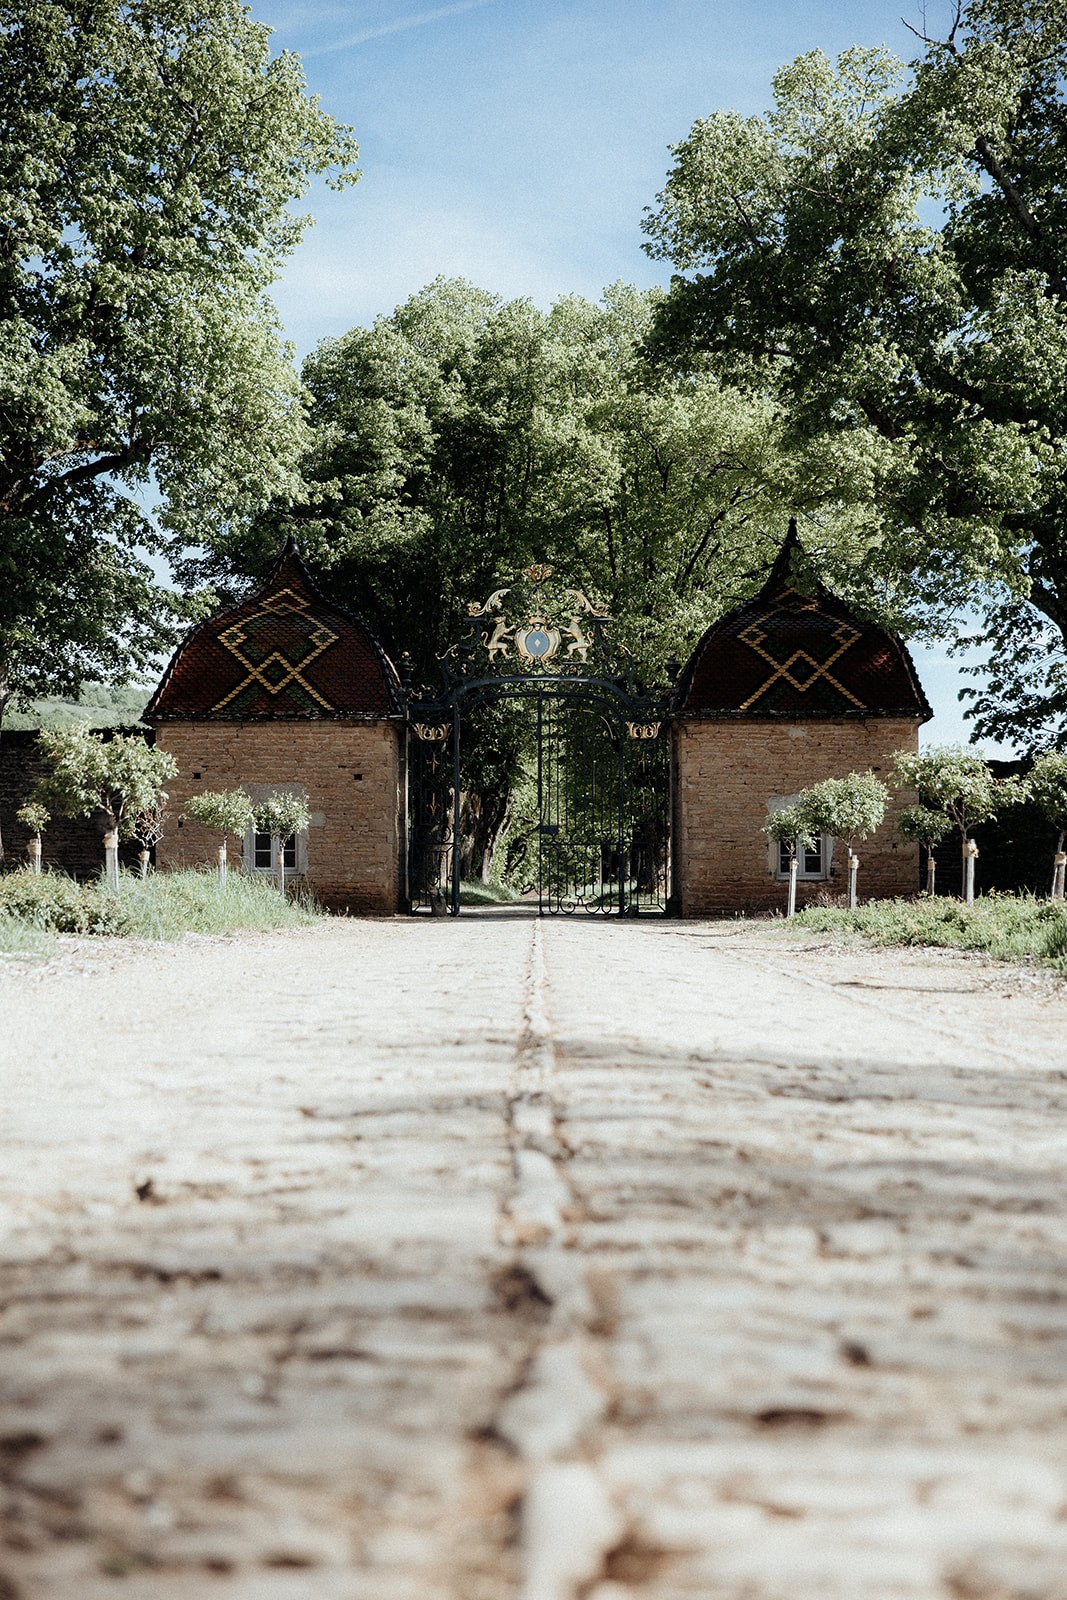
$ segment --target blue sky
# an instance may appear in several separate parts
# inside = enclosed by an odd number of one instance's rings
[[[779,65],[814,47],[833,54],[853,44],[884,45],[907,60],[921,48],[903,23],[924,24],[921,0],[732,0],[425,0],[255,0],[255,14],[274,28],[274,48],[295,50],[303,59],[309,85],[330,112],[353,126],[361,145],[362,182],[339,194],[317,185],[307,204],[317,219],[274,289],[285,329],[302,357],[322,339],[384,314],[438,275],[461,276],[508,297],[528,296],[544,307],[565,292],[596,299],[607,284],[620,279],[642,285],[666,282],[670,272],[642,252],[641,217],[662,186],[670,163],[669,145],[682,139],[697,118],[723,107],[756,114],[770,104],[772,75]],[[943,649],[915,650],[919,670],[937,714],[925,736],[939,741],[967,738],[956,701],[959,674]],[[950,15],[951,0],[926,0],[925,28],[936,33]]]

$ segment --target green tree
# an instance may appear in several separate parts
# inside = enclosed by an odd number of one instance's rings
[[[960,833],[967,901],[973,900],[973,863],[977,852],[970,835],[974,827],[995,818],[1003,810],[1028,798],[1028,786],[1016,779],[995,779],[983,756],[959,746],[931,746],[920,752],[899,751],[893,758],[889,779],[897,787],[916,792],[921,808],[941,814]]]
[[[191,797],[185,804],[184,813],[186,817],[220,833],[222,837],[218,849],[218,872],[220,884],[224,886],[227,880],[227,849],[229,835],[242,839],[255,819],[251,799],[242,789],[223,791],[203,791]]]
[[[1055,863],[1052,882],[1052,898],[1059,899],[1064,898],[1064,841],[1067,834],[1067,754],[1060,752],[1047,752],[1036,758],[1026,779],[1030,797],[1058,831]]]
[[[135,735],[118,735],[106,741],[91,731],[88,723],[42,730],[37,743],[51,771],[38,786],[35,798],[58,816],[91,817],[101,812],[105,822],[104,842],[109,879],[117,884],[117,847],[119,839],[135,837],[138,816],[152,811],[167,799],[163,785],[179,770],[174,757]]]
[[[897,830],[904,839],[921,844],[927,850],[927,893],[932,896],[935,892],[936,880],[936,848],[953,826],[951,818],[942,812],[932,810],[922,805],[913,805],[902,810],[897,817]]]
[[[651,251],[680,270],[658,320],[659,348],[679,363],[712,358],[736,378],[776,394],[787,408],[791,434],[812,452],[848,466],[841,483],[874,510],[875,523],[861,559],[948,626],[959,602],[984,602],[994,665],[990,683],[971,708],[977,731],[1045,746],[1067,728],[1067,281],[1063,172],[1067,156],[1067,4],[1062,0],[970,0],[941,40],[930,37],[908,73],[883,51],[847,50],[834,66],[817,51],[801,57],[775,76],[775,109],[756,119],[721,112],[697,124],[676,150],[673,170],[647,225]]]
[[[275,850],[279,887],[284,894],[285,888],[285,847],[296,834],[307,829],[310,823],[310,814],[306,801],[301,797],[290,793],[275,791],[254,806],[254,821],[257,831],[270,835]]]
[[[856,841],[865,839],[877,830],[883,821],[889,796],[888,788],[870,771],[826,780],[806,788],[798,797],[795,807],[804,824],[802,831],[810,836],[827,835],[841,839],[846,844],[848,867],[848,901],[850,910],[856,907],[856,873],[854,848]]]
[[[796,801],[794,804],[771,812],[762,825],[762,830],[777,845],[786,845],[790,867],[787,894],[787,917],[795,915],[796,899],[797,848],[813,848],[814,838],[807,815]]]
[[[31,838],[28,850],[32,870],[39,875],[41,870],[41,836],[51,819],[51,813],[44,805],[36,801],[31,801],[17,810],[16,821],[31,834]]]
[[[0,0],[0,716],[8,700],[56,692],[73,695],[87,675],[113,679],[148,670],[183,607],[156,575],[147,555],[195,541],[203,524],[240,521],[272,494],[289,490],[303,438],[300,389],[265,291],[307,222],[288,211],[313,174],[337,169],[340,181],[354,176],[352,138],[310,98],[294,55],[269,56],[269,31],[237,0]],[[143,509],[156,498],[158,517]]]
[[[321,345],[304,366],[313,436],[302,466],[309,492],[301,504],[279,503],[241,538],[207,532],[208,554],[198,571],[221,583],[267,570],[283,537],[292,532],[313,564],[393,652],[411,651],[419,677],[433,677],[438,657],[459,636],[468,606],[525,565],[545,561],[610,607],[619,637],[637,651],[645,674],[656,677],[673,651],[684,650],[713,617],[750,592],[780,540],[788,502],[777,408],[764,399],[724,388],[711,377],[675,379],[645,362],[642,350],[659,294],[615,284],[599,305],[567,296],[545,314],[525,300],[508,302],[464,282],[441,279],[415,295],[391,315]]]

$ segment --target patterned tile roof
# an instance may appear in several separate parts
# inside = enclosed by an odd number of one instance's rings
[[[363,624],[327,600],[314,585],[291,539],[264,586],[240,604],[216,614],[191,632],[177,650],[144,714],[146,720],[197,719],[242,720],[344,718],[374,719],[397,715],[401,710],[397,675],[389,660]]]
[[[736,716],[797,719],[901,715],[926,721],[933,715],[905,645],[891,633],[856,618],[816,580],[799,587],[794,577],[794,557],[802,552],[793,522],[761,593],[711,626],[699,641],[680,680],[676,700],[680,715],[700,717]]]

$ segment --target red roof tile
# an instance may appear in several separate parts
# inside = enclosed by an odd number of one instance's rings
[[[927,720],[933,716],[905,645],[891,633],[851,616],[845,606],[817,582],[798,587],[793,578],[793,559],[801,550],[793,523],[761,593],[711,626],[699,641],[680,680],[677,698],[679,715],[700,717],[815,718],[898,716]]]
[[[267,583],[245,601],[219,613],[193,630],[178,648],[144,714],[146,720],[205,719],[234,721],[270,719],[385,718],[398,715],[401,711],[396,670],[363,624],[324,598],[312,582],[294,543],[289,541]]]

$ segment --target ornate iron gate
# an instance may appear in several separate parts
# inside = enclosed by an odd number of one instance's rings
[[[469,634],[444,657],[445,693],[409,699],[407,896],[412,909],[459,911],[461,882],[460,826],[464,794],[464,728],[479,707],[515,701],[528,707],[529,757],[537,905],[540,914],[665,912],[670,878],[670,749],[663,702],[635,692],[630,654],[609,642],[605,626],[610,619],[576,590],[550,591],[551,568],[528,568],[521,582],[495,592],[484,605],[471,605]]]

